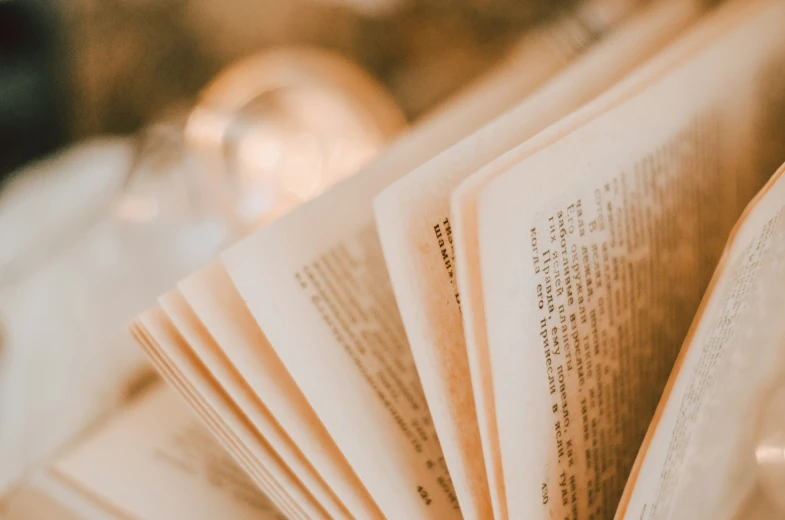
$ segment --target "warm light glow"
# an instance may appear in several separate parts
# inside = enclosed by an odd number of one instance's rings
[[[236,212],[239,217],[250,224],[255,225],[269,221],[287,212],[299,204],[317,196],[330,186],[357,171],[384,143],[384,138],[338,93],[310,86],[284,88],[266,93],[249,104],[231,127],[229,133],[231,141],[226,162],[237,189]]]

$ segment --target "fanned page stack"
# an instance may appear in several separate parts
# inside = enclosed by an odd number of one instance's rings
[[[529,38],[530,50],[393,144],[361,173],[226,251],[218,262],[185,280],[133,323],[131,330],[163,377],[174,386],[260,489],[287,518],[592,519],[733,518],[753,487],[748,481],[730,505],[721,508],[707,482],[724,485],[700,456],[703,439],[712,439],[731,454],[742,436],[711,436],[719,428],[742,430],[744,422],[726,423],[713,409],[729,365],[758,321],[750,318],[759,290],[785,286],[785,273],[768,265],[785,246],[785,177],[775,172],[785,157],[785,0],[734,0],[703,14],[702,2],[662,0],[628,13],[619,2],[594,2]],[[754,347],[773,356],[785,343],[785,333],[775,328]],[[567,27],[588,29],[591,38],[565,52]],[[751,396],[737,407],[739,417],[760,399],[749,384],[736,394]],[[751,364],[743,380],[755,382],[762,365]],[[728,456],[720,467],[741,473]]]
[[[157,383],[104,423],[99,425],[42,467],[36,469],[6,497],[0,503],[0,517],[4,520],[180,520],[212,520],[219,519],[246,520],[285,520],[203,426],[184,405],[172,389]]]

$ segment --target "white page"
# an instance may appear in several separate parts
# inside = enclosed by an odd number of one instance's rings
[[[751,12],[737,18],[737,27],[639,95],[503,174],[482,192],[478,207],[481,268],[505,485],[520,492],[507,497],[511,517],[533,518],[593,514],[605,516],[612,514],[635,455],[686,330],[710,276],[725,237],[744,204],[762,183],[749,172],[758,170],[756,136],[763,135],[757,78],[764,66],[779,56],[784,37],[775,28],[785,3],[749,3]],[[551,271],[551,258],[568,257],[563,270]],[[709,211],[714,203],[726,211]],[[562,238],[568,253],[558,248]]]
[[[449,201],[452,190],[469,175],[599,94],[666,44],[701,13],[702,9],[697,3],[680,0],[667,0],[643,9],[574,63],[512,109],[387,188],[374,201],[376,221],[399,307],[453,481],[461,472],[468,488],[478,494],[485,489],[487,479],[495,518],[507,518],[500,455],[491,393],[485,392],[478,362],[467,358],[455,272],[461,272],[453,257]]]

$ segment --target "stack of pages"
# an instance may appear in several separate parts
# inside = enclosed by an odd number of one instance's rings
[[[227,250],[215,264],[185,280],[133,323],[132,332],[161,374],[175,388],[249,477],[286,518],[495,519],[595,519],[736,518],[756,489],[751,450],[743,452],[763,394],[785,365],[785,322],[771,304],[785,288],[785,192],[785,14],[785,0],[729,0],[710,10],[703,1],[659,0],[632,10],[633,2],[588,1],[570,16],[529,35],[509,64],[394,143],[359,174]]]
[[[286,520],[182,402],[172,389],[159,384],[134,398],[133,402],[41,467],[33,470],[4,497],[0,498],[0,517],[4,520],[155,520]]]

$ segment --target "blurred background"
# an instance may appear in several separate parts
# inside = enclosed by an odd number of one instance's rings
[[[128,322],[180,279],[211,260],[224,247],[255,226],[272,219],[357,170],[399,132],[506,58],[531,27],[555,19],[578,4],[571,0],[171,0],[0,0],[0,497],[26,471],[124,402],[151,377],[148,364],[126,330]]]
[[[192,105],[198,92],[224,67],[259,50],[287,44],[310,44],[333,50],[354,61],[385,85],[410,120],[418,117],[492,65],[528,26],[566,7],[575,0],[229,0],[218,2],[207,0],[1,0],[0,5],[0,178],[7,178],[14,169],[43,154],[88,136],[134,132],[172,109]]]

